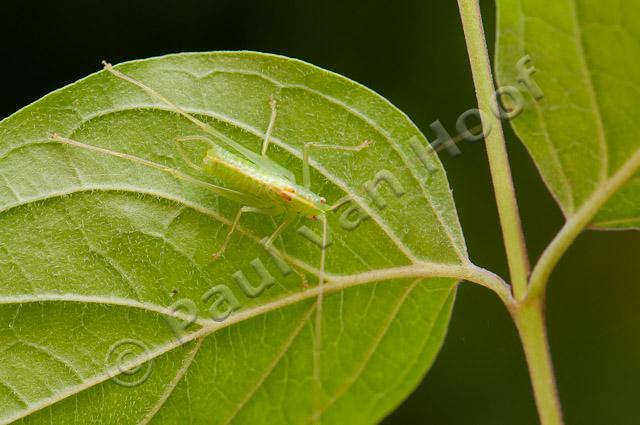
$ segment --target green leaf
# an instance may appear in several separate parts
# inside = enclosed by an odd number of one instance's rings
[[[280,102],[269,156],[301,178],[301,147],[308,141],[356,145],[369,138],[375,144],[360,152],[312,151],[312,189],[333,202],[348,194],[354,201],[328,216],[332,244],[327,250],[327,293],[324,300],[320,344],[314,344],[319,248],[296,231],[303,225],[318,234],[319,223],[301,219],[276,243],[280,255],[298,271],[284,275],[259,241],[274,230],[275,223],[265,217],[246,215],[223,257],[212,263],[211,256],[221,244],[239,204],[139,163],[50,141],[49,134],[56,133],[74,140],[150,160],[206,180],[186,165],[171,141],[176,137],[201,134],[198,128],[137,87],[103,71],[53,93],[0,122],[0,422],[51,423],[176,423],[239,424],[308,423],[319,417],[323,424],[369,424],[380,420],[414,388],[434,360],[446,333],[458,279],[465,277],[467,254],[445,173],[436,157],[428,157],[428,170],[410,145],[411,140],[428,143],[409,119],[377,94],[344,78],[298,61],[270,55],[247,53],[182,54],[128,63],[117,67],[257,153],[270,118],[269,99],[273,94]],[[260,282],[251,265],[258,258],[277,282],[254,299],[245,295],[232,276],[241,270],[253,286]],[[202,298],[213,287],[230,289],[241,306],[224,321],[213,321],[209,310],[217,298]],[[351,229],[341,218],[350,207],[363,209],[370,217]],[[380,200],[374,201],[363,186],[379,177],[378,188]],[[193,314],[189,307],[197,308],[197,321],[186,327]],[[298,273],[304,273],[310,282],[305,286]],[[347,218],[359,217],[356,209]]]
[[[498,6],[497,78],[501,85],[521,86],[515,64],[526,55],[530,55],[531,63],[538,71],[532,76],[545,96],[537,102],[530,98],[523,113],[512,121],[512,126],[531,154],[545,182],[568,218],[603,196],[612,196],[591,222],[594,227],[610,229],[640,228],[640,133],[640,111],[637,100],[640,95],[640,23],[636,15],[640,4],[637,0],[617,0],[603,8],[603,3],[589,0],[499,0]],[[615,182],[616,176],[624,175],[626,182],[619,190]]]

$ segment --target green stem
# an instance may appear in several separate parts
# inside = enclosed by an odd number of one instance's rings
[[[516,301],[515,305],[507,305],[511,312],[519,332],[526,357],[541,424],[546,425],[563,425],[563,419],[555,382],[551,358],[546,334],[541,297],[535,298],[528,298],[529,263],[507,151],[500,119],[493,114],[498,108],[493,79],[478,0],[458,0],[479,108],[483,112],[482,119],[485,130],[485,141],[511,278],[513,294]]]
[[[601,208],[640,168],[640,150],[637,150],[629,159],[615,174],[608,179],[594,192],[590,198],[581,205],[578,211],[569,218],[561,230],[545,250],[536,265],[531,275],[528,299],[536,299],[543,298],[548,280],[553,270],[563,255]]]
[[[520,305],[512,313],[515,322],[518,330],[526,357],[540,421],[542,425],[563,425],[562,412],[558,395],[546,332],[543,308],[541,299],[537,299],[534,301]]]
[[[528,284],[529,262],[519,212],[501,121],[494,115],[493,111],[497,111],[498,107],[479,5],[477,0],[458,0],[478,103],[478,107],[482,113],[483,126],[485,130],[485,141],[503,236],[515,300],[521,300],[526,296]]]

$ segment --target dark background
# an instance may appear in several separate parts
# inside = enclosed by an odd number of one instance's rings
[[[476,104],[456,2],[415,0],[379,1],[233,1],[213,0],[98,2],[60,0],[44,2],[3,1],[0,5],[2,51],[0,117],[6,116],[47,93],[100,69],[100,59],[118,62],[175,52],[248,49],[287,55],[327,68],[371,87],[405,111],[431,139],[430,123],[438,118],[453,135],[457,116]],[[581,237],[558,267],[551,282],[547,312],[559,386],[568,424],[638,424],[640,420],[640,307],[640,232],[587,233]],[[445,347],[423,384],[383,423],[400,424],[530,425],[537,421],[523,355],[513,326],[502,305],[490,291],[465,283],[461,288]],[[460,157],[442,152],[473,261],[506,276],[506,268],[483,144],[462,142]],[[562,216],[546,191],[520,142],[507,130],[508,141],[531,257],[535,259],[562,224]],[[493,2],[483,1],[488,38],[492,45],[495,19]]]

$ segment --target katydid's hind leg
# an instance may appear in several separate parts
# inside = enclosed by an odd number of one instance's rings
[[[267,129],[265,133],[265,137],[263,141],[261,152],[262,156],[267,156],[267,152],[270,141],[271,136],[274,128],[277,115],[277,101],[275,97],[271,95],[269,100],[270,112],[271,110],[269,122]]]
[[[98,153],[125,160],[158,170],[167,174],[179,180],[188,182],[195,185],[205,188],[220,195],[230,197],[233,199],[237,199],[243,195],[235,190],[225,188],[205,181],[200,180],[179,171],[173,168],[133,155],[112,150],[80,142],[72,139],[66,138],[54,133],[49,138],[50,141]]]
[[[231,225],[231,227],[224,240],[223,243],[218,250],[212,254],[212,260],[214,261],[218,259],[225,251],[228,245],[235,230],[238,225],[242,215],[246,213],[270,214],[270,211],[264,209],[248,206],[242,206],[238,211]]]
[[[322,149],[344,151],[358,152],[374,143],[370,140],[366,140],[359,145],[355,146],[348,146],[327,144],[312,142],[305,143],[303,149],[303,184],[306,188],[310,188],[310,183],[309,151],[311,148]]]

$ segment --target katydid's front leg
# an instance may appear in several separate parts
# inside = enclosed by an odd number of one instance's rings
[[[283,246],[279,249],[284,256],[288,256],[282,235],[283,232],[297,219],[298,215],[294,213],[291,213],[286,216],[284,221],[279,225],[270,237],[263,239],[263,245],[266,250],[270,252],[272,256],[278,256],[282,260],[282,256],[274,248],[273,244],[276,238],[280,238]],[[305,291],[309,287],[306,275],[291,264],[291,269],[301,280],[302,287]],[[273,220],[274,225],[277,223]]]
[[[273,233],[264,243],[265,248],[268,249],[271,247],[275,239],[281,235],[295,220],[298,214],[294,213],[287,213],[286,217],[280,225],[276,229]]]
[[[359,145],[355,146],[336,145],[311,142],[304,143],[303,154],[303,186],[309,189],[311,184],[310,179],[309,151],[312,148],[345,151],[358,152],[374,143],[370,140],[366,140]]]
[[[238,226],[240,219],[243,214],[248,212],[267,215],[272,215],[272,211],[270,210],[248,206],[242,206],[238,211],[232,223],[231,228],[227,234],[223,243],[218,250],[212,254],[212,260],[214,261],[218,259],[225,251],[237,226]]]

